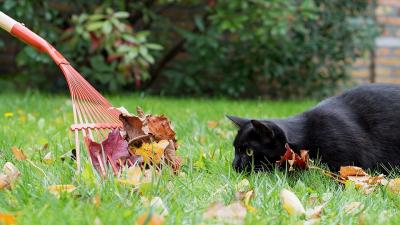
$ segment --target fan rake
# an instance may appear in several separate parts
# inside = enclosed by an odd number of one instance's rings
[[[75,139],[77,166],[78,173],[81,168],[81,144],[87,137],[96,140],[105,139],[110,131],[114,129],[118,129],[122,127],[122,123],[119,119],[120,112],[112,107],[112,105],[79,74],[61,54],[50,44],[45,40],[20,23],[0,11],[0,27],[19,39],[35,48],[39,51],[48,54],[60,68],[67,82],[70,91],[72,102],[72,106],[74,121],[70,128],[74,134]]]

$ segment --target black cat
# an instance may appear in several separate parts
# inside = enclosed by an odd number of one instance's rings
[[[284,146],[287,142],[297,154],[302,149],[309,150],[310,158],[320,158],[331,170],[336,171],[342,166],[347,165],[359,166],[365,169],[374,168],[391,168],[400,165],[400,86],[385,84],[373,84],[356,87],[338,95],[326,99],[310,110],[286,119],[279,119],[261,120],[240,118],[232,116],[227,116],[240,128],[234,141],[235,155],[233,166],[236,171],[249,171],[253,169],[256,171],[270,169],[283,154],[285,150]]]

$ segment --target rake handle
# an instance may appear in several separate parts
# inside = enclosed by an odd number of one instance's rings
[[[69,64],[65,58],[51,45],[45,40],[41,37],[27,28],[22,24],[16,21],[4,13],[0,11],[0,27],[6,31],[19,39],[35,48],[39,51],[49,54],[56,63],[57,65],[62,64]]]

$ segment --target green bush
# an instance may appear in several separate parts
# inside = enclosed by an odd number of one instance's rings
[[[3,0],[3,8],[30,25],[53,43],[58,43],[62,36],[61,50],[97,88],[110,91],[135,90],[149,90],[155,93],[178,95],[222,95],[236,97],[268,96],[273,98],[315,96],[330,94],[340,85],[346,84],[349,77],[348,69],[354,59],[373,47],[373,41],[378,33],[376,22],[372,19],[373,5],[370,1],[324,0],[232,0],[184,1],[176,0],[154,1],[150,0],[134,1],[103,1],[100,6],[94,1],[72,1],[71,15],[55,10],[46,3],[38,3],[34,1],[23,1]],[[37,66],[50,63],[49,59],[28,48],[22,48],[17,59],[26,74],[40,74],[49,67]],[[172,9],[185,11],[190,17],[182,20],[183,14],[175,15],[167,12]],[[39,81],[30,80],[30,84],[45,83],[47,79]],[[187,25],[187,19],[191,26]]]
[[[362,55],[365,51],[373,46],[373,41],[377,33],[377,27],[374,21],[369,16],[371,9],[368,1],[308,0],[299,1],[293,0],[277,0],[271,1],[253,0],[249,1],[231,0],[217,1],[215,6],[209,8],[208,26],[204,25],[208,22],[200,19],[197,23],[201,32],[195,33],[182,30],[181,34],[187,39],[186,48],[188,55],[187,60],[175,63],[175,67],[168,72],[170,81],[174,86],[168,90],[175,90],[198,94],[223,94],[235,97],[242,96],[256,96],[262,93],[272,97],[288,97],[319,96],[329,94],[348,79],[348,67],[356,57]]]

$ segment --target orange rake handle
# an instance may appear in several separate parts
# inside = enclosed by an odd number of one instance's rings
[[[51,45],[45,40],[38,35],[27,28],[22,24],[16,21],[7,15],[0,11],[0,27],[9,33],[26,43],[37,49],[38,51],[46,53],[55,61],[57,65],[64,64],[69,64],[67,60]]]

